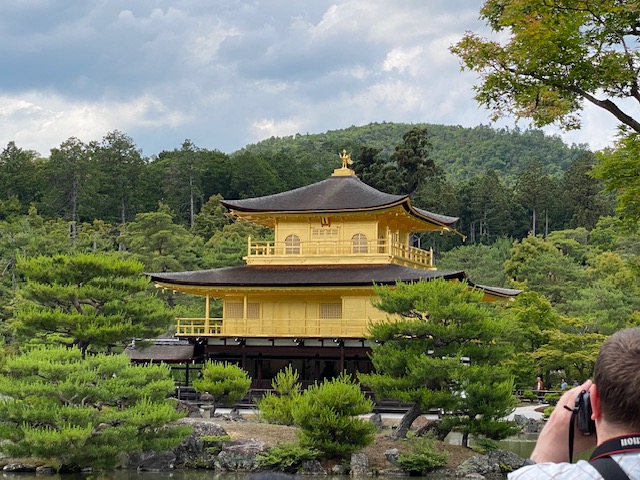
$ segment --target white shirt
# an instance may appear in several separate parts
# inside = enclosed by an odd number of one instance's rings
[[[602,480],[602,477],[597,470],[590,465],[590,463],[584,460],[580,460],[574,464],[566,463],[543,463],[526,466],[508,474],[508,480],[543,480],[547,479],[564,480]],[[622,454],[610,455],[620,466],[628,476],[630,480],[640,480],[640,453],[636,452]]]

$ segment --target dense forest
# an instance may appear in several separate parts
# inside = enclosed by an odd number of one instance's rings
[[[493,240],[504,235],[520,238],[530,230],[545,231],[572,226],[592,227],[601,214],[612,213],[611,202],[603,196],[599,184],[585,175],[595,158],[585,147],[565,145],[558,137],[550,137],[537,130],[495,130],[488,127],[465,128],[439,125],[416,125],[384,123],[349,128],[315,135],[299,135],[283,138],[272,138],[230,154],[199,148],[188,140],[172,151],[163,151],[151,157],[144,157],[131,138],[119,131],[110,132],[102,140],[85,143],[73,137],[51,150],[48,159],[10,142],[0,155],[0,220],[26,214],[32,207],[46,219],[64,219],[75,225],[96,220],[122,225],[134,219],[137,214],[157,210],[160,201],[168,206],[178,224],[193,227],[196,215],[213,195],[225,198],[243,198],[270,194],[306,185],[326,178],[339,163],[337,153],[343,149],[351,152],[359,178],[382,190],[411,194],[417,206],[462,218],[459,228],[472,242]],[[415,154],[433,163],[437,173],[407,171],[431,178],[415,188],[402,185],[397,175],[390,177],[388,169],[399,162],[394,155],[407,132],[417,132],[427,140]]]
[[[23,272],[16,266],[33,256],[92,252],[117,253],[141,262],[146,272],[173,271],[223,267],[242,263],[247,237],[270,239],[271,231],[241,222],[231,222],[218,202],[222,198],[241,198],[271,194],[322,180],[341,164],[338,154],[343,148],[352,153],[354,170],[364,182],[389,193],[410,195],[416,206],[461,218],[456,227],[460,235],[421,235],[414,238],[415,245],[434,248],[439,269],[464,270],[474,283],[521,288],[521,320],[530,330],[531,351],[550,341],[539,312],[550,308],[556,323],[563,319],[561,332],[611,332],[624,325],[640,323],[640,238],[637,227],[616,217],[614,199],[590,173],[597,157],[584,147],[567,145],[538,131],[496,130],[483,126],[472,128],[384,123],[318,134],[269,139],[230,154],[199,148],[187,139],[179,148],[146,158],[126,134],[114,130],[99,141],[86,143],[72,137],[51,151],[47,159],[10,142],[0,155],[0,317],[8,325],[21,300],[18,294]],[[201,305],[169,295],[164,299],[181,316],[196,314]],[[12,330],[5,325],[4,334],[10,339]]]

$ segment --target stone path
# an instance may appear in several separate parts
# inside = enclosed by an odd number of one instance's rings
[[[516,407],[515,411],[506,418],[512,421],[515,415],[520,415],[530,419],[539,420],[543,417],[542,413],[535,410],[541,407],[546,407],[549,405],[541,404],[533,404],[525,406]]]

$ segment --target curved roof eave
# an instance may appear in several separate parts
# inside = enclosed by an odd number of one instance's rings
[[[233,200],[221,200],[221,204],[228,209],[231,215],[241,217],[266,218],[287,215],[315,214],[321,216],[345,213],[373,212],[398,207],[402,208],[419,222],[423,222],[459,233],[450,227],[460,218],[435,213],[413,206],[409,196],[389,194],[378,190],[364,183],[357,176],[333,176],[322,181],[295,189],[266,196]],[[262,220],[262,224],[270,224],[270,221]]]

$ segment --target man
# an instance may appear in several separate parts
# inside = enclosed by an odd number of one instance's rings
[[[563,395],[540,434],[530,458],[523,467],[508,475],[509,480],[550,479],[577,479],[628,478],[632,480],[640,480],[640,328],[630,328],[618,332],[607,339],[601,348],[595,364],[593,383],[589,380],[578,387],[572,388]],[[569,428],[574,419],[571,412],[581,391],[589,391],[592,408],[592,418],[595,422],[597,434],[586,436],[575,428],[574,455],[597,446],[589,462],[581,460],[573,464],[569,463]],[[608,472],[604,478],[596,468],[607,461],[593,462],[599,458],[612,458],[616,464],[607,467],[612,469],[619,465],[622,470],[611,476]]]

